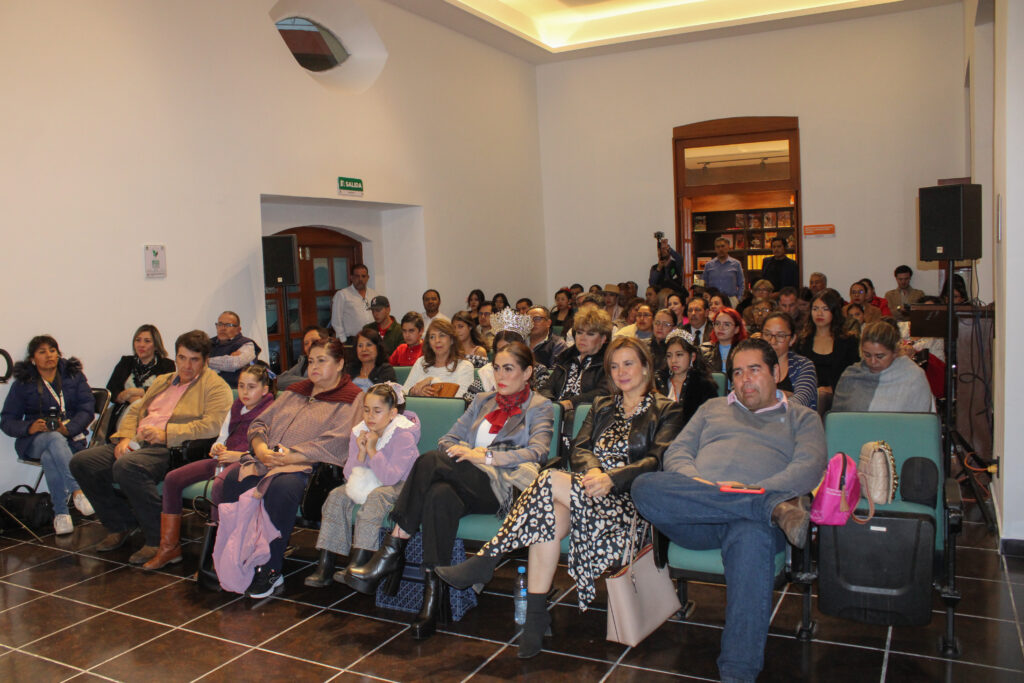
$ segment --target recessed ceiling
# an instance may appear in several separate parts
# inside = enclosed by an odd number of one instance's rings
[[[538,63],[700,40],[919,9],[959,0],[385,0],[392,4],[526,60]]]
[[[558,52],[653,37],[719,28],[899,2],[903,0],[445,0],[450,4],[466,10],[551,52]]]

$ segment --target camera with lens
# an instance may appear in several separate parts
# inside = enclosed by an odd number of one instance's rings
[[[662,231],[655,231],[654,234],[655,239],[660,242],[665,237],[665,233]]]
[[[44,419],[47,431],[57,431],[61,425],[61,417],[59,409],[56,407],[51,406],[48,409]]]

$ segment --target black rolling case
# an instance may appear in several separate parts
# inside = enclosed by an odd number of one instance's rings
[[[910,626],[929,624],[932,614],[931,598],[935,544],[935,524],[933,518],[927,515],[876,510],[875,516],[865,525],[857,524],[851,520],[844,526],[819,526],[819,559],[818,564],[819,608],[822,613],[871,624]],[[866,515],[866,510],[857,510],[858,517]]]

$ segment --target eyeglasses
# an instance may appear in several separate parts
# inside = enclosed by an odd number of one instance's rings
[[[655,327],[662,328],[670,328],[674,327],[673,323],[664,321],[656,321],[654,324]]]
[[[770,342],[777,341],[783,341],[790,338],[793,335],[789,332],[771,333],[766,332],[762,332],[762,338]]]
[[[714,322],[714,327],[717,329],[732,327],[735,327],[735,323],[730,320],[720,320]]]
[[[238,327],[238,324],[232,323],[223,323],[219,321],[215,323],[215,326],[219,328],[223,328]]]
[[[651,313],[647,312],[638,312],[636,315],[637,318],[645,318],[645,319],[653,317]]]
[[[547,318],[543,316],[535,316],[530,319],[535,323],[539,323],[547,320]]]

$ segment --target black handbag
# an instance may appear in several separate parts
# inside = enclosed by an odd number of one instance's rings
[[[54,513],[51,496],[46,492],[36,492],[26,484],[21,484],[0,495],[0,506],[31,529],[40,529],[53,523]],[[7,528],[16,528],[20,526],[6,514],[0,514],[0,526]]]
[[[322,507],[328,495],[331,491],[344,483],[343,471],[341,467],[325,463],[316,463],[304,492],[300,507],[301,516],[305,522],[316,523],[321,520],[322,512]]]

